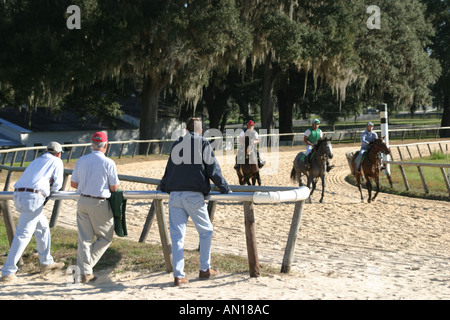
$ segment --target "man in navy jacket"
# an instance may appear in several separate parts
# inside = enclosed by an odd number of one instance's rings
[[[200,119],[192,118],[187,122],[187,134],[174,142],[166,167],[164,175],[160,182],[159,189],[170,194],[169,203],[169,224],[172,243],[172,253],[174,272],[174,285],[177,286],[188,282],[184,272],[184,241],[187,221],[190,216],[199,234],[200,242],[200,266],[199,279],[208,279],[219,272],[210,268],[210,253],[213,228],[208,213],[204,198],[211,191],[210,180],[218,187],[221,193],[230,193],[231,191],[222,173],[211,146],[209,142],[201,136],[202,131]]]

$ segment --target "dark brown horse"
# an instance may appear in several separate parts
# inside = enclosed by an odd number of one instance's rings
[[[245,155],[244,153],[245,162],[239,165],[239,170],[236,171],[239,179],[239,184],[243,186],[246,182],[249,185],[255,185],[257,181],[260,186],[261,182],[259,171],[259,167],[258,167],[254,148],[254,144],[250,145],[248,135],[245,138]],[[249,183],[251,179],[252,183]],[[239,154],[238,157],[239,160]]]
[[[381,139],[379,138],[371,142],[368,149],[365,153],[363,160],[361,162],[361,171],[359,172],[356,171],[356,167],[355,160],[359,153],[359,151],[354,154],[352,158],[351,165],[351,169],[352,173],[356,178],[358,188],[360,192],[362,203],[364,199],[362,192],[361,181],[362,170],[365,179],[369,197],[368,198],[368,202],[374,201],[378,194],[380,189],[379,177],[381,169],[380,162],[380,153],[387,154],[391,154],[390,149],[386,145],[383,138]],[[376,184],[376,191],[373,197],[371,196],[373,188],[371,180],[375,180]]]
[[[311,189],[310,196],[308,202],[311,203],[311,196],[315,190],[317,181],[320,176],[322,183],[322,192],[320,200],[321,204],[323,201],[325,186],[325,176],[327,159],[333,157],[331,139],[324,138],[318,141],[317,145],[315,146],[313,151],[311,151],[312,154],[310,162],[310,168],[311,169],[307,170],[303,159],[305,152],[298,153],[294,161],[290,176],[292,181],[297,182],[302,186],[302,174],[307,177],[307,187]],[[312,189],[310,186],[312,183]]]

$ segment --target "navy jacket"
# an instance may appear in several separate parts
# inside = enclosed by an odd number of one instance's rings
[[[228,193],[230,190],[228,184],[223,176],[219,165],[214,155],[213,150],[209,142],[204,138],[193,132],[189,132],[184,137],[180,137],[172,146],[170,156],[166,166],[164,175],[160,182],[159,189],[164,192],[169,193],[173,191],[189,191],[200,192],[207,196],[211,192],[210,179],[218,187],[221,193]]]

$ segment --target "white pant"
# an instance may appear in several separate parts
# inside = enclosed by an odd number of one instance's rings
[[[7,276],[16,273],[18,269],[17,264],[30,241],[34,233],[40,264],[45,265],[49,265],[54,262],[50,252],[51,239],[48,221],[42,212],[44,200],[43,196],[38,194],[27,192],[14,192],[14,203],[16,208],[20,213],[18,224],[16,228],[15,235],[7,258],[5,264],[2,269],[2,276]]]

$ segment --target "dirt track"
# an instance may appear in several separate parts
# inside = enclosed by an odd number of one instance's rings
[[[324,202],[319,204],[321,185],[312,198],[313,204],[306,204],[303,213],[293,268],[299,275],[306,277],[313,275],[338,278],[345,277],[351,282],[368,277],[375,286],[385,284],[394,292],[405,284],[400,284],[396,288],[396,279],[407,277],[410,286],[417,286],[418,294],[423,290],[445,290],[450,298],[450,206],[450,202],[417,199],[380,193],[374,204],[361,203],[357,188],[347,183],[344,178],[350,173],[344,153],[355,150],[355,147],[335,147],[332,163],[337,166],[327,175]],[[288,203],[279,205],[255,205],[256,231],[260,261],[280,266],[282,261],[294,205]],[[242,204],[219,203],[214,222],[215,230],[213,245],[214,252],[233,253],[246,256],[246,248]],[[298,150],[279,153],[279,171],[277,175],[262,176],[263,184],[277,186],[296,186],[289,178],[293,160]],[[160,177],[165,164],[162,160],[161,163],[130,165],[119,168],[122,174],[137,174],[152,177]],[[221,165],[224,175],[230,184],[238,184],[232,165]],[[198,240],[192,225],[185,246],[195,248]],[[156,225],[152,231],[153,240],[158,238]],[[137,222],[137,228],[139,237],[141,224]]]

